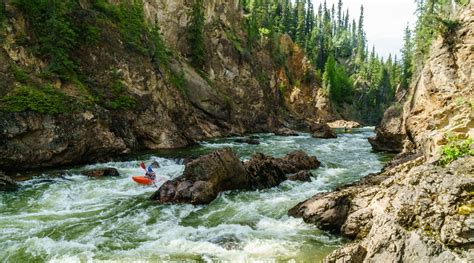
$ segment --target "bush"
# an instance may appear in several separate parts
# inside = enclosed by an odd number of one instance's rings
[[[11,65],[10,68],[14,76],[15,80],[21,83],[26,83],[28,79],[29,78],[27,74],[24,70],[19,67],[15,65]]]
[[[109,102],[107,106],[112,109],[117,110],[127,110],[131,109],[135,107],[137,102],[136,99],[130,96],[124,95],[123,95]]]
[[[470,147],[473,143],[473,138],[463,139],[459,137],[452,136],[448,136],[447,141],[448,139],[448,144],[442,148],[441,153],[441,158],[438,163],[442,166],[446,166],[457,159],[461,157],[467,156],[469,155],[474,156],[474,149]]]
[[[21,86],[14,94],[6,96],[0,99],[1,105],[0,110],[10,112],[19,112],[32,111],[47,114],[56,114],[70,112],[73,110],[74,103],[71,98],[57,91],[52,86],[45,86],[41,88],[36,88],[28,86]]]

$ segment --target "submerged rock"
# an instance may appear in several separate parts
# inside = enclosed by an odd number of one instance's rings
[[[96,169],[83,172],[84,175],[91,177],[105,177],[120,176],[120,175],[117,169],[113,168],[99,168],[101,169]]]
[[[288,128],[281,128],[274,131],[274,134],[278,136],[299,136],[299,133],[296,131],[292,130]]]
[[[243,143],[253,145],[258,145],[261,143],[256,139],[248,138],[244,138],[242,139],[238,139],[234,140],[234,142],[241,143]]]
[[[151,199],[164,203],[178,203],[207,204],[214,200],[220,192],[239,189],[244,190],[248,190],[263,189],[277,186],[284,181],[287,180],[286,173],[295,173],[304,170],[314,169],[318,168],[320,164],[316,157],[309,156],[300,150],[289,154],[283,158],[276,158],[259,153],[253,155],[249,161],[242,163],[230,148],[224,148],[207,155],[202,156],[187,163],[183,175],[175,179],[166,182],[152,195]]]
[[[313,138],[323,138],[328,139],[333,138],[337,138],[337,136],[335,132],[326,124],[319,123],[315,123],[310,126],[310,130]]]
[[[17,189],[17,185],[15,181],[11,178],[0,172],[0,191],[13,191]]]

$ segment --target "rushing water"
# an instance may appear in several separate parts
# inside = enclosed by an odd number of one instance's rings
[[[316,262],[342,244],[344,241],[298,219],[287,216],[287,209],[319,192],[328,191],[339,185],[352,182],[369,173],[379,171],[389,156],[372,152],[366,138],[372,134],[372,129],[359,129],[350,134],[340,134],[339,139],[327,140],[314,139],[307,135],[297,137],[280,137],[264,134],[259,135],[262,143],[256,146],[234,143],[232,138],[205,142],[191,149],[138,157],[132,161],[98,164],[65,171],[66,175],[59,177],[46,174],[23,183],[20,191],[13,193],[0,193],[0,262],[33,262],[54,261],[59,262],[112,261],[277,261]],[[141,161],[159,160],[162,167],[159,172],[161,182],[179,176],[185,168],[177,158],[192,155],[198,155],[225,146],[233,147],[242,159],[248,159],[255,151],[279,157],[299,148],[317,157],[325,166],[314,171],[315,178],[310,182],[285,182],[278,187],[266,190],[244,192],[236,191],[223,193],[208,206],[177,205],[159,205],[147,199],[156,190],[151,187],[143,187],[132,182],[130,176],[143,174],[138,165]],[[79,174],[80,170],[106,166],[117,168],[122,175],[118,178],[91,179]]]

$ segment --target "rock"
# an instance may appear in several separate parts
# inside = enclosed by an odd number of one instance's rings
[[[310,156],[302,150],[297,150],[299,151],[294,151],[288,154],[284,157],[281,160],[278,164],[285,174],[289,174],[296,173],[300,171],[307,170],[311,170],[319,168],[321,164],[316,157]]]
[[[229,190],[240,189],[248,189],[248,182],[246,172],[243,165],[239,159],[230,148],[225,148],[206,155],[202,156],[186,164],[186,167],[182,176],[164,183],[153,195],[150,199],[165,203],[178,203],[207,204],[214,200],[220,192]]]
[[[0,191],[12,191],[16,190],[18,186],[17,185],[15,181],[11,178],[0,172]]]
[[[261,138],[259,136],[253,135],[251,136],[249,136],[249,138],[254,140],[258,140]]]
[[[403,147],[403,141],[406,136],[404,128],[402,124],[403,123],[402,116],[403,114],[401,106],[396,105],[388,108],[384,114],[384,117],[382,121],[376,128],[376,136],[368,139],[374,150],[379,151],[384,151],[398,153],[402,151]]]
[[[84,175],[91,177],[105,177],[120,176],[120,175],[117,169],[113,168],[99,168],[101,169],[96,169],[83,172]]]
[[[343,192],[327,193],[320,193],[308,200],[300,203],[288,211],[289,215],[294,217],[301,218],[307,223],[315,224],[321,229],[330,231],[335,233],[339,233],[342,226],[346,220],[349,212],[351,201],[350,195],[348,191]]]
[[[253,189],[261,189],[270,188],[278,185],[287,179],[285,173],[278,164],[279,160],[259,153],[252,156],[252,158],[244,164],[245,169],[247,174],[249,183],[249,187]]]
[[[252,145],[259,145],[260,143],[257,139],[245,138],[243,139],[238,139],[234,140],[234,142],[241,143],[249,144]]]
[[[300,150],[289,154],[283,158],[275,158],[259,153],[252,156],[251,159],[243,164],[230,148],[225,148],[189,161],[186,165],[183,175],[175,179],[165,182],[153,195],[150,199],[165,203],[178,203],[207,204],[214,200],[220,192],[239,189],[244,190],[248,190],[263,189],[277,186],[284,181],[287,180],[286,173],[296,173],[303,170],[314,169],[318,168],[320,164],[316,157],[309,156]]]
[[[299,136],[299,133],[295,131],[288,128],[281,128],[274,131],[275,136],[276,135],[279,136]]]
[[[288,180],[294,181],[311,182],[311,178],[314,177],[312,173],[308,171],[301,171],[299,172],[288,176]]]
[[[323,263],[360,263],[364,262],[365,257],[367,253],[366,249],[362,246],[360,244],[356,243],[348,246],[346,246],[341,249],[335,251],[328,256],[323,260]]]
[[[317,138],[323,138],[327,139],[332,138],[337,138],[337,135],[327,124],[315,123],[310,126],[310,130],[312,134],[312,137]]]
[[[335,129],[335,128],[350,129],[359,128],[363,126],[359,123],[354,121],[338,120],[335,120],[337,121],[329,122],[327,123],[330,128]]]

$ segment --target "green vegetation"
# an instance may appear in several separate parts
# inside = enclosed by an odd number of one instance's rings
[[[24,70],[17,66],[12,64],[11,66],[10,64],[10,68],[14,76],[15,80],[21,83],[25,84],[28,80],[29,79],[28,75]]]
[[[46,86],[38,88],[27,86],[22,86],[11,95],[6,96],[0,99],[1,104],[0,109],[1,111],[14,112],[32,111],[47,114],[54,114],[65,113],[73,111],[74,107],[77,103],[73,101],[73,99],[57,91],[52,86]]]
[[[191,55],[191,62],[193,66],[199,69],[204,65],[205,46],[204,45],[204,13],[203,0],[196,0],[191,10],[190,17],[190,21],[187,29],[188,39]]]
[[[322,82],[327,90],[336,109],[351,105],[360,112],[361,118],[365,122],[375,124],[383,117],[383,112],[394,100],[395,90],[401,80],[402,65],[398,59],[390,56],[384,60],[376,54],[375,49],[370,53],[367,47],[366,34],[364,30],[364,10],[362,6],[358,22],[350,17],[348,11],[343,11],[343,2],[340,0],[336,6],[329,7],[326,3],[321,4],[315,12],[312,1],[304,0],[249,0],[243,1],[244,9],[248,14],[246,22],[249,46],[256,45],[258,37],[274,39],[284,33],[288,34],[305,52],[312,62],[316,69],[316,82]],[[276,53],[278,59],[278,46],[274,45],[272,53]]]
[[[446,146],[442,147],[441,158],[438,163],[442,166],[445,166],[456,160],[461,157],[470,155],[474,157],[474,148],[470,147],[473,143],[473,138],[464,139],[459,137],[451,136],[447,137],[448,142]]]
[[[134,108],[135,107],[137,102],[135,98],[134,98],[130,96],[122,95],[114,99],[107,103],[108,108],[114,109],[115,110],[129,110]]]
[[[169,79],[169,80],[172,86],[178,89],[183,96],[187,96],[187,92],[185,82],[185,78],[183,70],[178,73],[172,72],[170,70]]]

